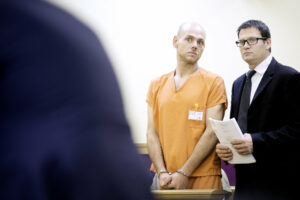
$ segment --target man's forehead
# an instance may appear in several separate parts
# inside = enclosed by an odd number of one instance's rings
[[[206,37],[206,34],[204,29],[200,24],[196,23],[184,23],[186,24],[182,24],[180,27],[177,35],[180,37],[182,37],[183,35],[187,36],[185,35],[191,35],[195,37],[199,37],[204,38]]]
[[[260,32],[257,28],[253,27],[247,27],[249,28],[241,29],[239,34],[239,38],[244,37],[255,37],[259,36],[260,38],[261,34]]]

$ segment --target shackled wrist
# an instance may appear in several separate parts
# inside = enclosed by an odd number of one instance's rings
[[[161,170],[157,173],[158,179],[162,173],[166,173],[171,174],[166,170]]]
[[[188,178],[190,177],[182,170],[176,170],[176,172],[181,174]]]

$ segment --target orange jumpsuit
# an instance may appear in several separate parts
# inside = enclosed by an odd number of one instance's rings
[[[149,88],[146,102],[152,107],[154,124],[159,137],[167,170],[172,173],[181,168],[188,159],[205,130],[206,126],[206,109],[219,104],[224,104],[227,109],[227,99],[225,87],[223,79],[219,76],[200,67],[197,71],[192,74],[178,90],[175,89],[174,71],[164,75],[157,79],[153,80]],[[221,189],[221,162],[214,150],[190,176],[189,183],[189,188],[202,189]],[[190,111],[196,111],[202,113],[202,120],[194,120],[188,119]],[[150,170],[155,171],[153,164]]]

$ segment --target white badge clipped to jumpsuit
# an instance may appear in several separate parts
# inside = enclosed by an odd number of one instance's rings
[[[199,106],[198,104],[194,104],[194,110],[189,110],[189,112],[188,119],[190,120],[194,120],[201,121],[203,118],[203,112],[199,111],[198,112]]]

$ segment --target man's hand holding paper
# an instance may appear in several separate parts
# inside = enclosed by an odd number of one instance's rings
[[[219,144],[221,143],[217,144],[216,148],[216,152],[219,157],[223,160],[228,162],[232,160],[233,158],[233,154],[231,150],[228,146],[229,145]]]
[[[239,140],[235,140],[231,141],[231,143],[233,147],[239,154],[243,155],[252,154],[253,150],[253,147],[252,138],[250,134],[247,133],[243,135],[244,137],[244,139]]]
[[[235,119],[234,118],[229,120],[223,121],[215,120],[210,118],[211,125],[218,138],[220,142],[217,146],[217,151],[216,151],[218,155],[222,160],[227,161],[232,164],[250,163],[254,163],[255,159],[252,154],[253,148],[252,139],[250,134],[245,134],[243,135]]]

